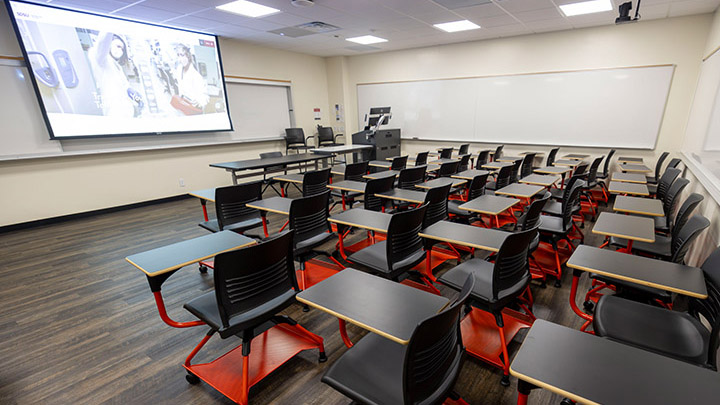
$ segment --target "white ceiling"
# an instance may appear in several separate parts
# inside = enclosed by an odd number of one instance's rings
[[[295,7],[287,0],[252,0],[283,11],[263,18],[249,18],[217,10],[214,7],[232,0],[32,0],[35,2],[82,10],[216,34],[264,46],[321,56],[352,55],[364,53],[403,49],[603,25],[612,25],[617,15],[617,6],[627,0],[612,0],[616,8],[612,11],[565,18],[558,6],[580,0],[435,0],[358,0],[316,0],[313,7]],[[640,9],[641,21],[712,12],[720,5],[720,0],[643,0]],[[294,38],[266,32],[318,20],[340,27],[337,31]],[[482,29],[453,33],[447,33],[434,28],[433,24],[453,21],[467,19],[480,25]],[[368,46],[359,46],[344,39],[369,34],[385,38],[388,42]],[[484,4],[455,8],[455,5],[474,4]],[[634,8],[638,0],[633,0]]]

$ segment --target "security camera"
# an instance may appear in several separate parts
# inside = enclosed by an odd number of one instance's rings
[[[635,16],[633,19],[629,15],[632,8],[632,3],[631,1],[623,3],[619,7],[619,15],[614,22],[617,24],[621,24],[634,22],[640,19],[639,12],[640,4],[641,0],[638,0]]]

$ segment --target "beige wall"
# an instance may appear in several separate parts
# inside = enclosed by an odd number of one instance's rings
[[[263,151],[285,149],[281,142],[263,142],[259,143],[94,155],[78,157],[64,157],[0,162],[0,187],[3,191],[0,206],[0,226],[105,208],[183,194],[193,190],[231,184],[230,175],[219,169],[209,168],[209,163],[255,158]],[[327,78],[324,58],[254,46],[231,40],[220,40],[225,74],[250,77],[291,80],[296,124],[305,129],[306,135],[314,134],[317,123],[329,123]],[[0,56],[21,56],[14,33],[4,7],[0,8]],[[321,107],[323,120],[315,122],[312,111],[314,107]],[[179,187],[179,178],[184,178],[186,187]]]

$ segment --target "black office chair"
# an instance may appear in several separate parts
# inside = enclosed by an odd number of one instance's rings
[[[674,158],[670,160],[667,167],[676,168],[678,168],[679,164],[683,161],[682,160],[678,158]]]
[[[368,168],[368,160],[363,162],[351,163],[346,165],[345,168],[344,179],[352,181],[364,182],[365,180],[363,176],[367,174]],[[332,190],[331,196],[340,198],[338,202],[334,202],[330,209],[331,210],[338,204],[342,204],[342,209],[345,210],[347,206],[352,207],[356,200],[362,197],[364,193],[358,192],[348,192],[337,190]]]
[[[395,176],[381,178],[368,180],[366,184],[364,197],[364,209],[374,211],[380,211],[384,212],[386,208],[390,207],[390,202],[386,199],[378,197],[376,195],[390,190],[394,188]]]
[[[451,220],[458,222],[469,224],[469,222],[473,215],[468,211],[460,209],[459,206],[465,203],[481,196],[485,193],[485,188],[489,174],[474,176],[467,188],[465,200],[448,200],[448,211],[451,216]]]
[[[720,345],[720,248],[716,248],[702,265],[708,295],[706,299],[690,298],[687,312],[673,311],[608,295],[602,297],[597,304],[593,319],[593,328],[596,335],[623,343],[713,370],[717,372],[717,352]]]
[[[451,147],[449,148],[445,148],[441,149],[439,155],[441,159],[450,159],[452,158],[453,148]]]
[[[656,185],[648,184],[648,190],[650,194],[655,196],[656,199],[663,200],[667,191],[668,191],[670,187],[679,176],[681,172],[678,168],[667,168],[663,174],[660,178]]]
[[[258,210],[246,206],[247,203],[262,199],[262,180],[253,182],[224,187],[215,188],[215,203],[216,219],[211,220],[200,223],[199,226],[211,232],[218,232],[224,230],[231,230],[240,233],[262,225],[262,220]]]
[[[422,228],[427,204],[419,207],[399,212],[392,215],[388,228],[387,239],[364,248],[348,256],[348,261],[355,263],[367,268],[375,274],[396,281],[400,281],[400,277],[404,275],[411,269],[425,259],[426,253],[423,247],[423,241],[418,234]],[[422,276],[422,281],[432,288],[432,282]]]
[[[664,162],[669,155],[669,152],[663,152],[659,158],[655,166],[654,176],[646,176],[646,177],[648,184],[657,184],[660,177],[663,162]]]
[[[339,134],[335,135],[332,127],[324,127],[318,124],[317,128],[318,134],[318,146],[322,147],[323,146],[339,146],[343,144],[337,142],[337,138],[345,136],[343,134]]]
[[[522,162],[522,160],[517,160],[512,163],[512,166],[510,176],[510,183],[517,183],[519,179],[518,177],[518,173]]]
[[[440,221],[448,219],[448,198],[451,187],[451,183],[446,185],[429,189],[426,193],[424,203],[427,207],[423,221],[422,228],[426,228]]]
[[[549,191],[544,191],[533,201],[525,212],[518,219],[515,231],[522,231],[538,227],[542,220],[542,209],[551,197]],[[540,238],[539,231],[529,244],[528,257],[529,262],[535,266],[529,268],[532,279],[540,279],[544,288],[546,284],[546,274],[541,270],[539,264],[532,254],[539,248]],[[532,301],[529,301],[530,307],[532,307]]]
[[[268,167],[263,169],[263,181],[265,185],[262,191],[264,193],[268,187],[272,188],[279,196],[282,193],[276,189],[275,184],[279,183],[271,177],[267,175],[284,170],[287,174],[286,165],[277,165]],[[260,153],[259,155],[261,159],[274,158],[283,156],[281,152],[277,151],[273,152]]]
[[[528,249],[537,232],[537,227],[515,233],[509,234],[501,246],[493,263],[477,258],[470,259],[447,271],[439,278],[440,282],[456,290],[460,290],[469,276],[475,276],[475,284],[468,303],[473,307],[472,311],[478,310],[490,313],[494,316],[501,343],[501,353],[496,357],[486,357],[481,353],[475,350],[476,345],[482,347],[487,345],[487,338],[478,330],[487,328],[482,326],[467,328],[471,333],[462,337],[469,354],[480,358],[502,369],[504,374],[500,384],[505,386],[509,385],[509,356],[504,328],[503,309],[513,304],[518,304],[527,313],[531,320],[535,318],[527,307],[516,299],[527,289],[531,278],[528,269]],[[468,317],[470,323],[481,317],[470,313]],[[527,328],[532,324],[517,320]]]
[[[299,288],[303,290],[335,274],[345,267],[325,252],[313,249],[338,236],[332,231],[329,220],[328,200],[330,195],[330,189],[322,193],[292,200],[289,213],[289,228],[294,231],[293,246],[294,257],[300,264]],[[318,262],[309,263],[310,258],[319,255],[326,256],[335,263],[338,267]]]
[[[220,254],[215,257],[214,290],[186,303],[183,307],[211,328],[186,360],[184,367],[188,370],[187,381],[194,385],[202,379],[237,403],[247,404],[250,386],[250,363],[251,343],[256,335],[263,336],[253,346],[256,356],[264,357],[266,353],[274,353],[273,364],[277,364],[277,352],[272,351],[273,344],[296,348],[282,363],[292,358],[298,351],[316,348],[320,351],[320,363],[326,360],[322,338],[306,330],[290,317],[275,315],[296,302],[295,296],[299,289],[295,275],[292,248],[293,232],[287,232],[245,248]],[[191,360],[216,332],[223,339],[236,336],[242,338],[242,344],[219,359],[237,359],[235,363],[241,362],[243,368],[211,368],[211,363],[192,365]],[[253,384],[271,372],[273,368],[258,371],[260,375],[253,379]],[[242,356],[237,356],[236,350],[241,350]]]
[[[330,173],[331,169],[328,168],[307,172],[303,175],[302,192],[304,197],[324,193],[325,191],[329,191],[326,186],[329,184]]]
[[[422,166],[427,164],[427,161],[429,152],[425,151],[426,152],[419,152],[416,157],[415,162],[415,166]]]
[[[469,169],[470,167],[470,161],[471,155],[469,154],[463,154],[459,156],[460,161],[457,168],[457,172],[461,172]]]
[[[440,404],[449,397],[459,402],[464,403],[453,389],[461,368],[465,350],[463,346],[460,325],[463,307],[474,285],[474,279],[468,276],[458,297],[445,309],[437,314],[428,314],[428,318],[420,322],[415,328],[408,345],[401,345],[375,334],[368,334],[331,365],[323,376],[322,381],[351,399],[357,404]]]
[[[391,163],[390,170],[394,170],[399,171],[405,169],[407,165],[408,156],[406,155],[404,156],[400,156],[394,157]]]
[[[609,176],[609,169],[612,158],[616,151],[615,149],[611,149],[608,154],[604,162],[603,171],[598,173],[597,176],[598,182],[602,192],[602,200],[606,204],[609,200],[609,193],[606,182]]]
[[[558,153],[559,149],[560,148],[553,148],[549,153],[546,162],[546,166],[548,167],[552,167],[555,161],[557,153]]]
[[[457,172],[461,162],[459,161],[448,162],[442,163],[436,173],[436,177],[449,177]]]
[[[583,176],[583,180],[584,178],[589,166],[587,163],[584,162],[575,167],[576,168],[572,171],[573,176]],[[556,190],[554,189],[550,191],[554,192],[553,193],[553,198],[557,198]],[[569,183],[570,179],[565,179],[565,183],[566,185]]]
[[[415,190],[415,191],[419,190],[414,185],[422,183],[426,180],[425,179],[426,170],[427,166],[418,166],[400,170],[398,177],[397,187],[401,189]]]
[[[299,153],[301,151],[305,152],[313,146],[307,146],[307,141],[305,137],[304,132],[302,128],[285,128],[286,135],[285,139],[286,143],[286,154],[288,154],[290,150],[294,150]]]
[[[680,195],[684,189],[689,184],[689,180],[682,178],[678,178],[670,187],[663,200],[663,210],[665,215],[661,217],[653,217],[655,221],[655,229],[656,233],[668,234],[670,231],[670,226],[678,204]]]
[[[489,193],[494,195],[494,192],[496,190],[503,188],[510,184],[510,182],[513,166],[508,165],[503,167],[499,170],[495,181],[491,181],[486,184],[486,190],[493,191],[493,193]]]
[[[534,169],[533,164],[536,154],[534,153],[529,153],[524,156],[521,164],[520,175],[520,179],[524,178],[532,174]]]
[[[581,194],[581,214],[588,213],[591,215],[591,219],[594,223],[596,219],[598,208],[598,204],[593,194],[593,189],[599,186],[597,179],[597,174],[600,164],[604,158],[604,156],[596,157],[585,174],[584,177],[586,184]],[[584,223],[584,215],[582,219]]]
[[[485,150],[478,152],[478,156],[476,161],[474,167],[478,169],[482,168],[482,166],[488,163],[489,159],[489,152],[491,151]]]
[[[458,154],[462,156],[463,155],[469,154],[469,144],[461,144],[459,147],[459,149]]]

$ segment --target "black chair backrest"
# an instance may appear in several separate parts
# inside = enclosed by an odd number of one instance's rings
[[[691,244],[705,228],[709,227],[710,223],[708,219],[699,214],[696,214],[687,221],[678,232],[676,237],[672,240],[671,245],[672,256],[670,261],[675,263],[684,264],[684,258]]]
[[[460,155],[464,155],[469,153],[469,144],[461,144],[459,148],[459,150],[458,154]]]
[[[582,163],[577,166],[576,167],[573,173],[573,175],[578,175],[585,174],[588,168],[588,164],[586,163]]]
[[[332,127],[325,127],[318,125],[317,129],[318,131],[318,140],[319,144],[328,143],[335,143],[334,134]]]
[[[605,160],[603,171],[602,173],[603,177],[607,177],[609,174],[609,167],[611,162],[612,156],[616,153],[615,149],[611,149],[608,154],[606,159]]]
[[[571,223],[572,219],[573,210],[579,203],[580,195],[586,183],[581,180],[577,180],[573,185],[568,195],[568,199],[563,202],[562,209],[563,228],[567,230]]]
[[[542,196],[536,199],[532,202],[527,210],[523,215],[522,220],[518,222],[518,230],[524,230],[534,228],[538,226],[541,220],[541,216],[542,210],[547,202],[551,196],[551,192],[545,191]]]
[[[660,157],[659,157],[655,167],[655,177],[657,180],[660,176],[661,170],[663,163],[669,155],[669,152],[663,152]]]
[[[504,187],[510,184],[511,175],[514,165],[509,165],[501,168],[498,172],[496,179],[496,190]]]
[[[672,184],[681,173],[679,169],[673,168],[667,168],[658,181],[656,193],[656,198],[660,200],[664,200],[666,194]]]
[[[488,163],[489,157],[489,152],[491,152],[487,150],[483,150],[478,153],[477,161],[475,163],[475,167],[479,169],[480,168],[485,164]]]
[[[303,176],[302,192],[304,197],[323,193],[328,190],[326,186],[329,184],[330,173],[331,169],[329,168],[312,171],[308,171]]]
[[[301,128],[285,128],[286,136],[286,144],[289,146],[297,144],[301,144],[305,145],[305,139],[304,130]]]
[[[520,168],[522,162],[521,160],[517,160],[513,162],[513,165],[511,169],[510,179],[510,183],[517,183],[518,181],[518,172]]]
[[[568,199],[571,192],[575,183],[580,180],[582,180],[584,176],[582,175],[573,175],[568,181],[568,182],[565,186],[562,197],[562,204],[565,204]]]
[[[437,177],[448,177],[458,172],[458,169],[460,165],[460,161],[454,161],[450,162],[446,162],[441,164],[437,172]]]
[[[682,161],[680,158],[674,158],[670,160],[667,167],[670,168],[677,168]]]
[[[421,183],[425,181],[425,175],[427,166],[417,166],[400,170],[398,178],[398,188],[403,189],[414,190],[418,191],[415,185]]]
[[[416,157],[415,164],[415,166],[419,166],[426,165],[429,152],[425,151],[426,152],[419,152]]]
[[[299,289],[295,274],[292,245],[293,231],[287,231],[275,237],[267,239],[257,244],[241,249],[219,254],[214,258],[214,287],[220,318],[224,327],[228,328],[231,317],[258,308],[270,301],[283,295],[294,289]],[[231,336],[239,331],[227,330],[224,337]],[[277,313],[273,312],[267,315],[268,320]]]
[[[457,298],[444,310],[422,321],[416,326],[405,352],[403,372],[403,404],[438,404],[443,402],[448,396],[455,384],[461,368],[464,350],[460,328],[460,322],[464,305],[473,289],[475,281],[474,276],[468,276]]]
[[[346,164],[345,169],[344,180],[360,181],[364,181],[363,176],[367,174],[369,161],[364,161],[362,162],[352,163]]]
[[[396,170],[398,171],[406,168],[408,157],[407,155],[403,156],[397,156],[393,158],[390,169],[392,170]]]
[[[501,145],[497,147],[494,154],[494,160],[496,160],[501,157],[502,157],[502,153],[503,151],[504,145]]]
[[[417,253],[423,249],[423,240],[418,234],[422,228],[423,221],[425,216],[427,205],[424,204],[419,207],[392,214],[388,228],[386,243],[386,255],[388,262],[388,269],[393,270],[394,264],[402,261]]]
[[[689,180],[683,178],[679,178],[674,181],[665,195],[665,197],[662,202],[663,202],[663,208],[668,224],[671,222],[670,218],[671,218],[677,207],[679,200],[680,195],[684,188],[689,184]]]
[[[387,200],[375,196],[375,194],[386,192],[394,188],[395,176],[387,177],[369,180],[366,184],[364,196],[364,210],[381,211],[384,204]]]
[[[471,155],[469,154],[463,154],[459,156],[460,161],[457,169],[458,173],[469,169],[470,163],[470,159]]]
[[[224,187],[216,188],[215,195],[215,210],[219,229],[222,230],[227,226],[240,222],[253,217],[260,217],[257,210],[246,206],[247,203],[262,199],[262,181],[253,182]]]
[[[671,224],[671,235],[673,239],[676,238],[679,231],[683,227],[690,217],[690,216],[697,206],[703,201],[704,197],[697,193],[691,193],[683,203],[677,213],[677,214]]]
[[[528,249],[531,242],[535,237],[538,231],[537,226],[529,229],[515,233],[510,233],[502,244],[496,256],[492,277],[492,291],[493,299],[498,300],[498,295],[501,291],[517,285],[524,282],[529,283],[530,277],[528,262]]]
[[[446,184],[448,185],[432,188],[427,191],[424,203],[427,207],[423,224],[423,228],[426,228],[435,223],[444,220],[448,218],[448,197],[452,184]]]
[[[600,156],[593,161],[588,171],[587,177],[587,181],[588,187],[594,187],[597,183],[597,175],[598,169],[601,163],[605,156]]]
[[[283,156],[282,152],[276,151],[274,152],[270,152],[260,153],[259,155],[261,159],[270,158],[282,157]],[[266,172],[271,172],[279,170],[285,168],[285,165],[275,165],[277,166],[272,166],[264,168],[263,171]]]
[[[704,262],[701,267],[704,273],[708,297],[705,299],[691,299],[688,306],[688,312],[699,320],[701,316],[705,318],[710,326],[710,337],[708,351],[709,358],[707,363],[713,370],[717,370],[717,352],[720,345],[720,248],[716,248]]]
[[[534,153],[529,153],[524,156],[522,161],[520,173],[520,177],[521,179],[532,174],[533,172],[533,164],[536,154]]]
[[[546,162],[546,166],[550,167],[553,166],[556,156],[559,150],[559,148],[553,148],[549,153]]]
[[[467,197],[469,201],[479,197],[485,194],[485,188],[489,174],[484,174],[482,175],[478,175],[473,177],[468,188],[468,193]]]
[[[295,250],[299,244],[312,238],[320,234],[331,231],[330,223],[327,220],[329,215],[328,206],[328,201],[330,194],[330,189],[323,193],[301,198],[293,199],[290,206],[289,219],[289,226],[295,233],[293,244],[293,250]]]
[[[452,157],[453,148],[451,147],[449,148],[442,148],[440,151],[440,158],[443,159],[451,159]]]

